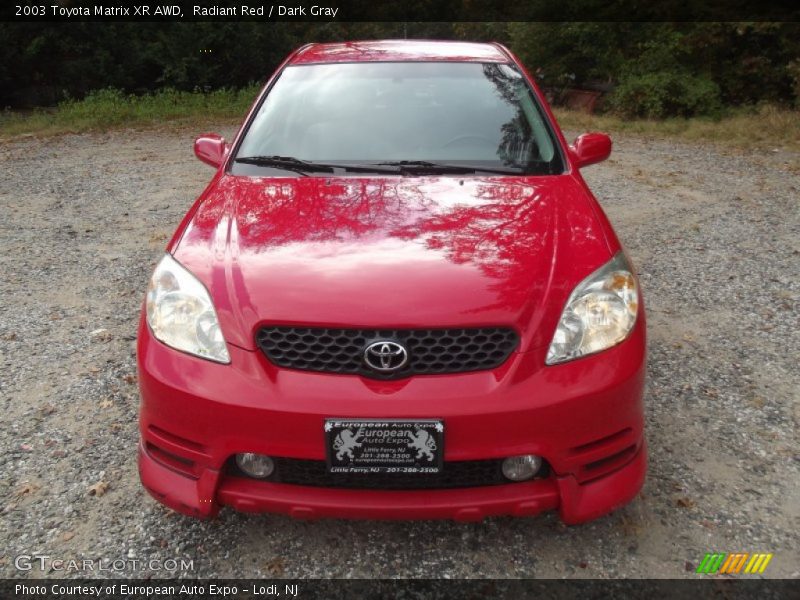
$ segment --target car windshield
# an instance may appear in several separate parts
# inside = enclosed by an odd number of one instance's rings
[[[304,166],[294,161],[332,165],[384,165],[383,172],[392,167],[439,168],[463,169],[469,168],[535,174],[562,173],[563,165],[551,127],[521,73],[508,64],[451,62],[369,62],[363,63],[299,65],[285,68],[258,110],[239,147],[233,169],[237,173],[255,173],[267,169],[303,171]]]

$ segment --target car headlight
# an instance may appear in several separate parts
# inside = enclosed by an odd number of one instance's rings
[[[146,299],[146,309],[147,321],[155,337],[166,345],[181,351],[221,363],[230,363],[230,358],[211,298],[203,284],[167,253],[157,266],[149,282]]]
[[[546,364],[552,365],[604,350],[618,344],[626,338],[634,327],[638,311],[638,288],[636,279],[623,253],[619,251],[610,261],[590,275],[577,286],[570,296],[563,311],[547,354]]]

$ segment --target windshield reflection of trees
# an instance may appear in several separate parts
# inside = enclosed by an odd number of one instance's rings
[[[523,112],[520,102],[520,95],[524,88],[524,84],[521,78],[500,66],[495,64],[484,64],[483,68],[484,76],[493,84],[498,95],[514,112],[514,116],[501,126],[501,135],[500,144],[497,150],[497,155],[507,167],[525,166],[540,157],[533,135],[533,131],[530,122]]]

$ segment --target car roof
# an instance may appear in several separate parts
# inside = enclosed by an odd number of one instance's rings
[[[377,40],[319,44],[310,44],[300,49],[291,60],[290,64],[332,63],[353,62],[441,61],[462,62],[486,62],[507,63],[511,61],[509,56],[499,45],[486,43],[420,40]]]

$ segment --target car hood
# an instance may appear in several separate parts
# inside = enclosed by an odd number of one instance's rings
[[[252,350],[256,327],[264,323],[377,328],[427,327],[512,326],[520,333],[523,351],[549,343],[563,305],[575,284],[610,257],[610,250],[591,198],[582,183],[572,176],[459,178],[438,177],[326,178],[322,177],[266,178],[223,175],[208,189],[172,250],[175,257],[204,283],[212,295],[227,342]]]

